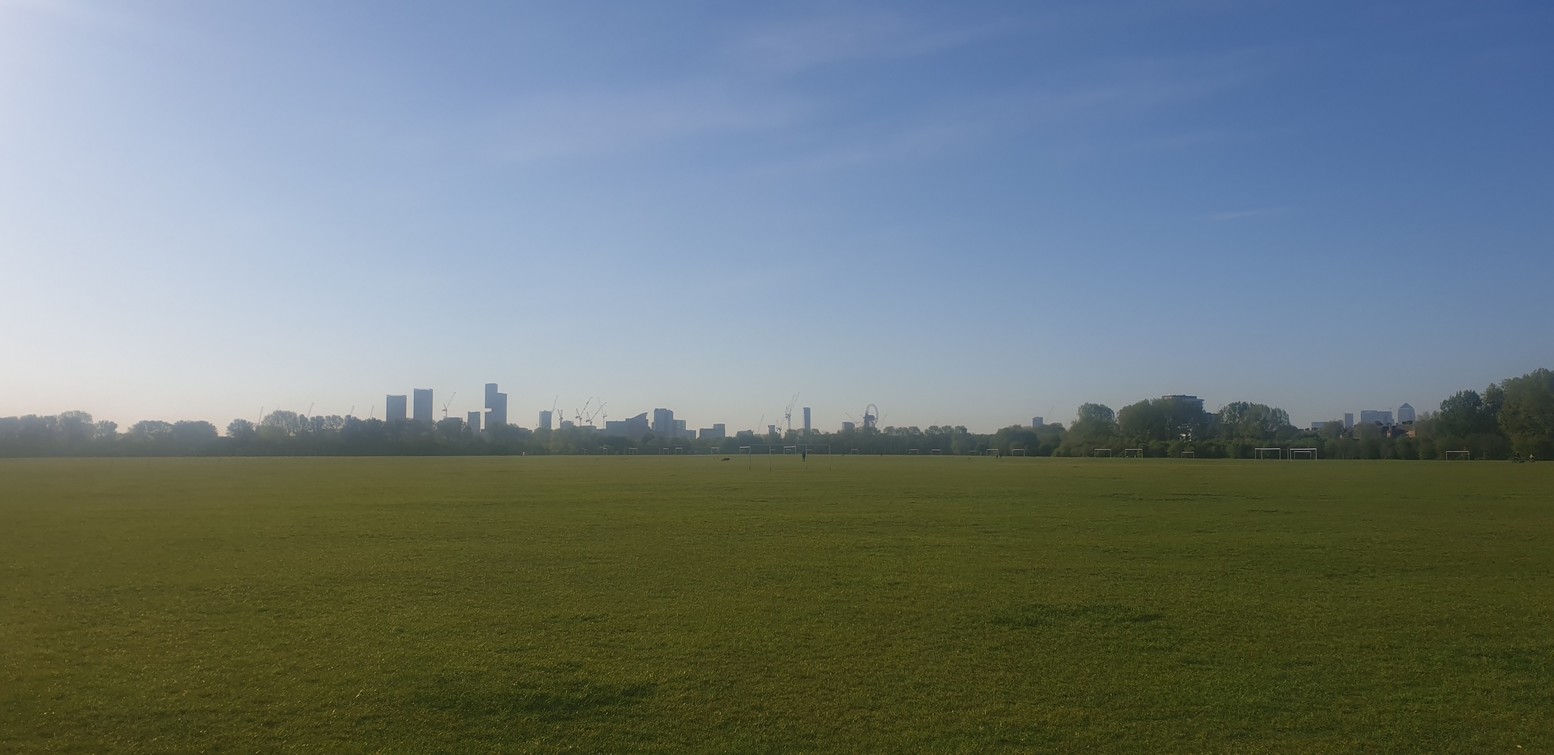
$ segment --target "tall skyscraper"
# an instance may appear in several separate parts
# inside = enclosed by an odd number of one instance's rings
[[[1031,426],[1034,428],[1040,428],[1044,426],[1044,418],[1039,416],[1032,418]]]
[[[1346,430],[1349,430],[1353,428],[1355,422],[1354,413],[1345,413],[1343,416],[1343,423]]]
[[[1413,407],[1409,403],[1404,403],[1398,408],[1397,415],[1398,424],[1409,424],[1416,422],[1416,413]]]
[[[540,410],[538,418],[538,428],[548,430],[552,430],[553,414],[552,410]]]
[[[433,411],[433,389],[413,389],[412,418],[415,422],[430,424],[434,422]]]
[[[508,422],[508,415],[507,411],[508,397],[506,393],[499,392],[497,383],[487,383],[485,387],[485,402],[486,414],[484,427],[487,431],[496,427],[505,426]]]
[[[386,400],[386,407],[385,420],[392,423],[397,421],[402,422],[406,420],[407,416],[407,396],[402,394],[400,395],[387,395]]]
[[[478,410],[467,412],[467,425],[474,431],[479,432],[481,429],[481,412]]]
[[[674,414],[672,410],[664,408],[654,408],[651,429],[654,435],[665,438],[674,437],[676,428]]]
[[[812,421],[811,407],[805,406],[802,411],[803,413],[803,430],[805,434],[809,434],[812,430]]]

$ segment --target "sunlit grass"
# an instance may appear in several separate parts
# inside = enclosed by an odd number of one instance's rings
[[[0,750],[278,750],[976,750],[1022,746],[1057,751],[1548,751],[1554,739],[1554,466],[1478,463],[1248,462],[947,458],[621,458],[58,460],[0,462]]]

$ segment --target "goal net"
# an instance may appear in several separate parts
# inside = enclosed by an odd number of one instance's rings
[[[1266,458],[1281,459],[1283,450],[1279,447],[1260,447],[1255,449],[1255,458],[1260,460]]]
[[[1111,458],[1113,454],[1113,450],[1109,448],[1095,448],[1092,452],[1092,456]]]
[[[1296,459],[1303,459],[1316,460],[1318,457],[1318,449],[1314,448],[1291,448],[1289,451],[1289,458],[1293,460]]]

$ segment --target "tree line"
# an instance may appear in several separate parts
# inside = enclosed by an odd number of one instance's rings
[[[221,432],[208,421],[142,421],[124,429],[80,411],[0,418],[0,457],[84,456],[447,455],[493,455],[723,453],[782,451],[785,446],[838,454],[1023,454],[1029,456],[1090,456],[1105,448],[1114,454],[1133,448],[1150,457],[1252,458],[1258,448],[1313,448],[1321,458],[1374,459],[1443,459],[1452,451],[1468,451],[1472,458],[1554,457],[1554,371],[1540,369],[1476,390],[1459,391],[1409,425],[1387,427],[1330,422],[1314,430],[1293,427],[1285,410],[1259,403],[1235,400],[1213,413],[1202,410],[1201,402],[1174,396],[1143,400],[1116,410],[1095,402],[1082,405],[1070,425],[1010,426],[988,434],[971,433],[963,426],[861,428],[838,432],[741,433],[720,439],[611,436],[590,428],[528,429],[506,424],[477,432],[456,417],[430,423],[272,412],[257,423],[237,418]]]

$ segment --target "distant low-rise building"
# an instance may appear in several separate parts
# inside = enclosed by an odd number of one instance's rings
[[[1371,424],[1383,426],[1389,426],[1394,424],[1391,410],[1361,410],[1359,421],[1363,424]]]
[[[654,431],[652,430],[646,412],[624,420],[606,420],[604,431],[606,435],[638,439]],[[564,421],[562,424],[564,428],[568,423]]]

